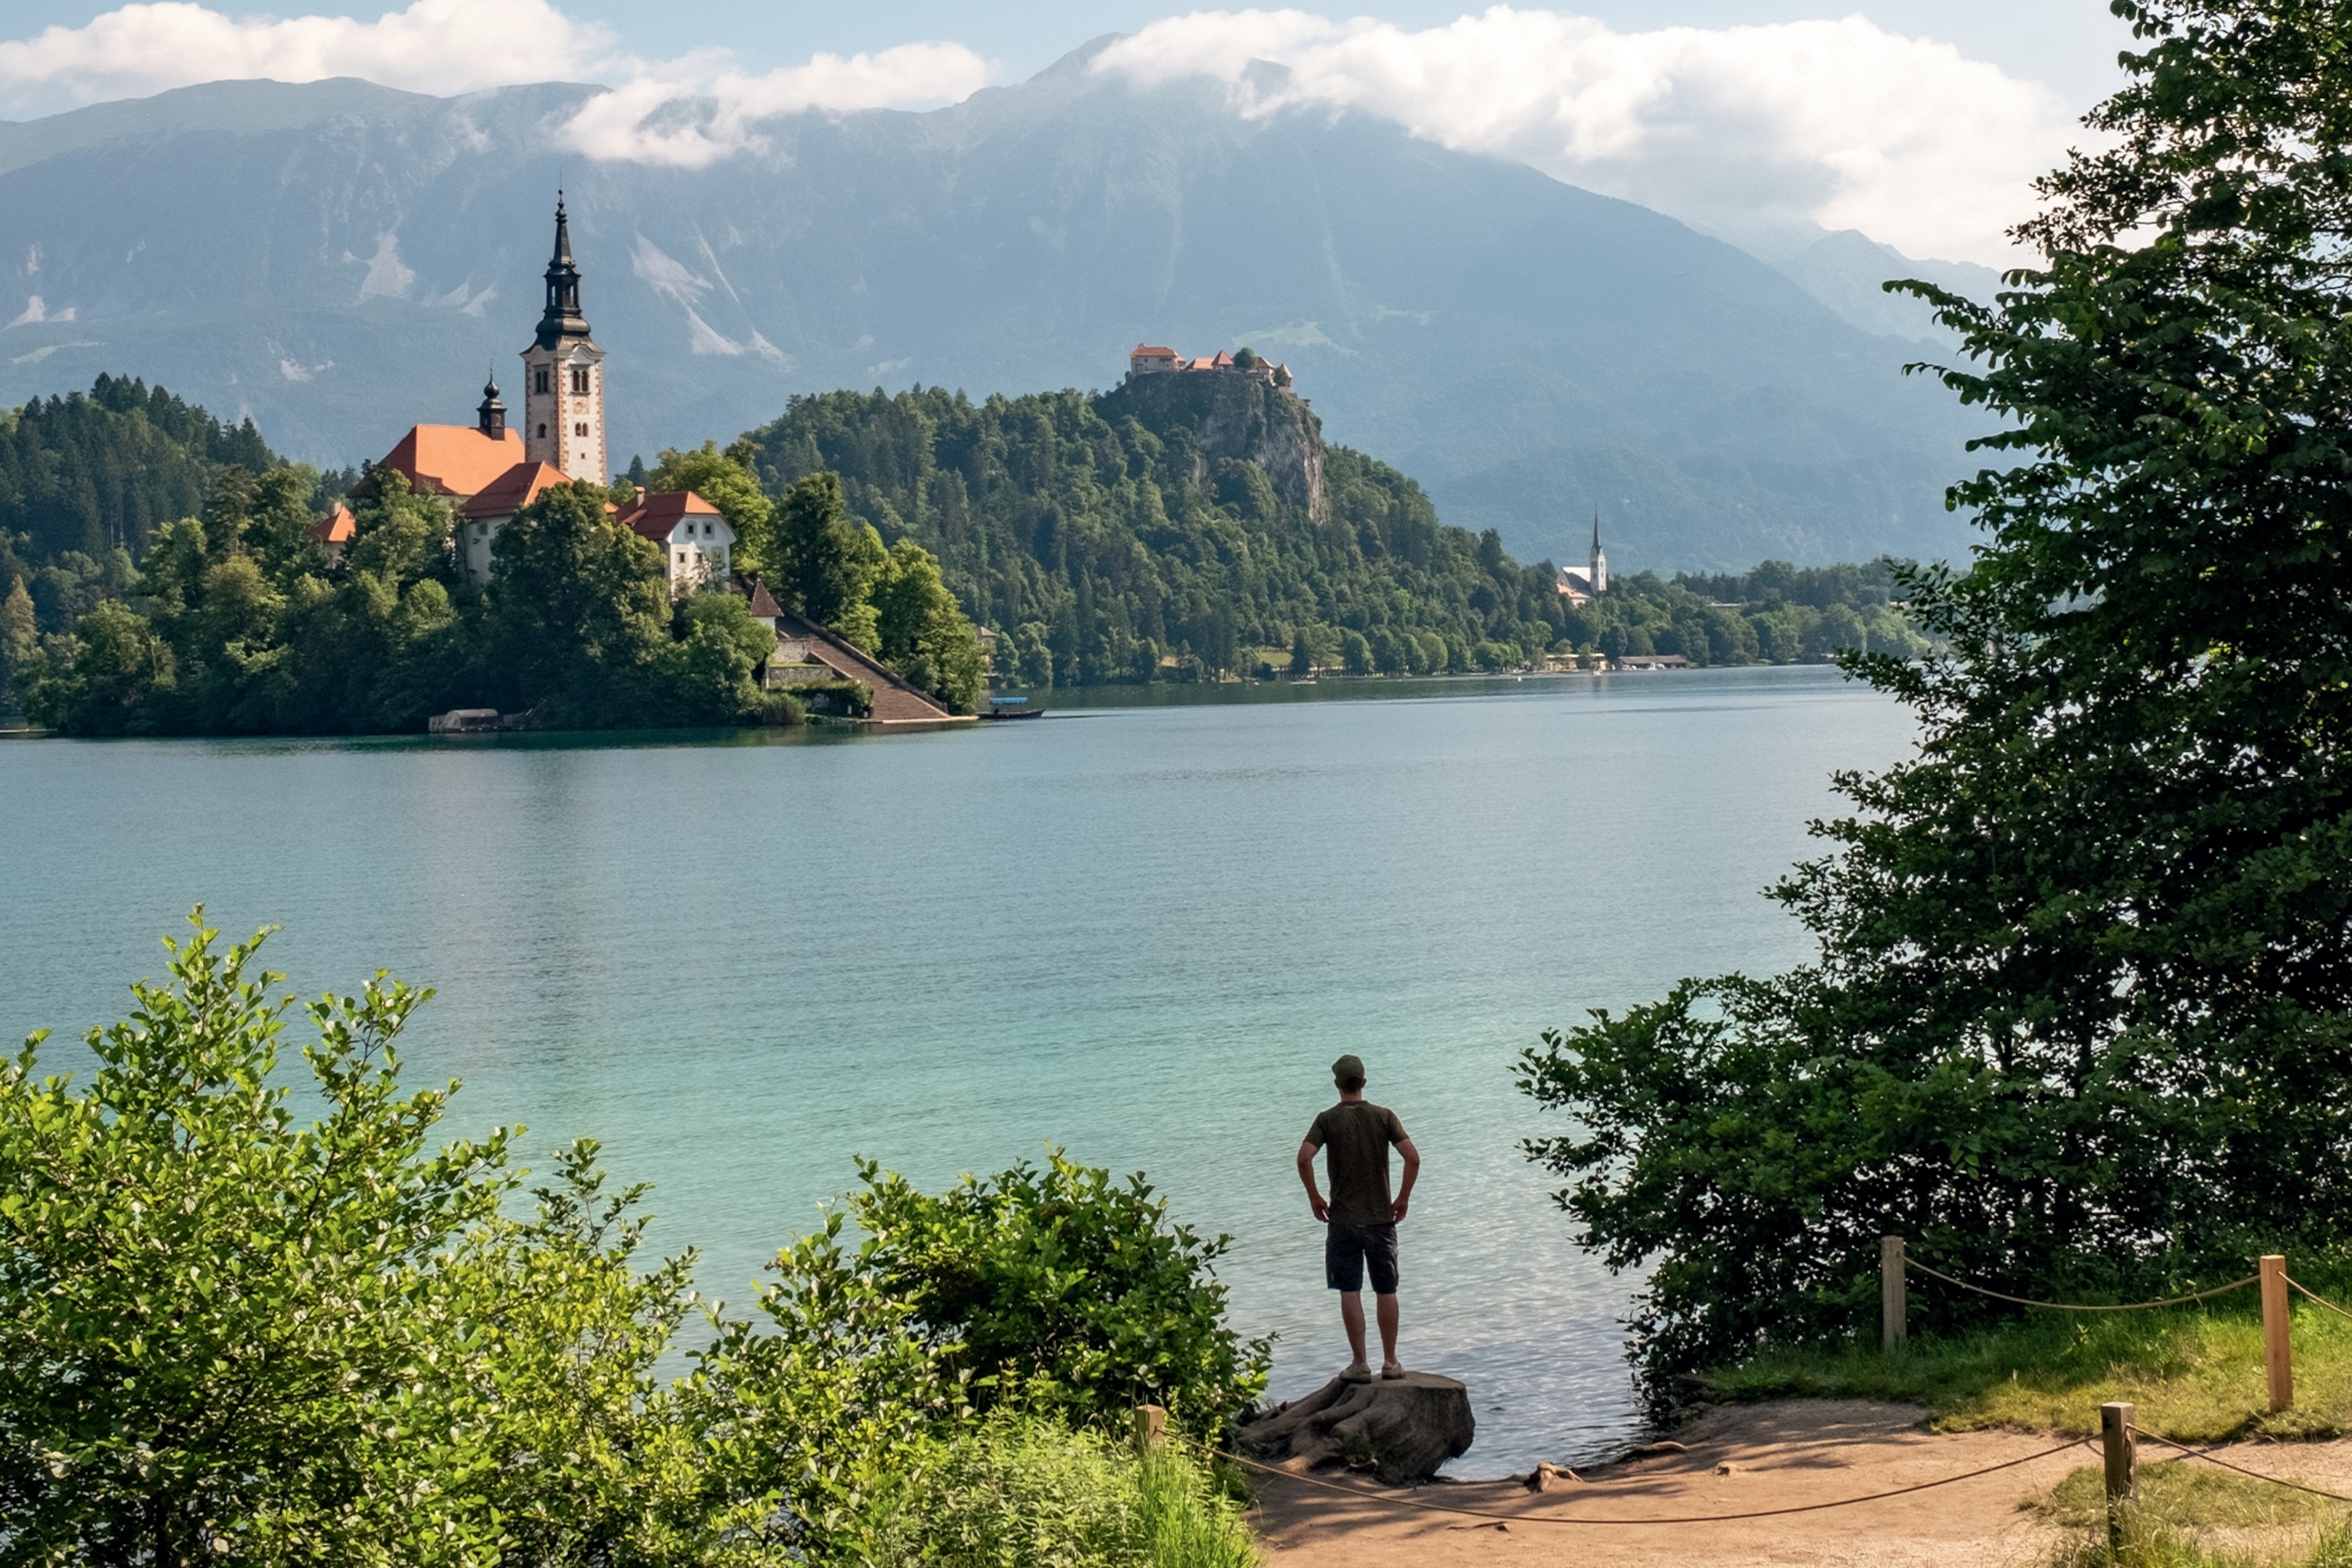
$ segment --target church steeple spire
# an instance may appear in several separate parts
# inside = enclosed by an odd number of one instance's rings
[[[565,203],[559,190],[553,249],[546,271],[546,308],[531,345],[524,351],[525,374],[522,426],[526,459],[552,466],[572,479],[603,483],[610,479],[606,464],[604,352],[593,342],[581,310],[579,268],[573,258]]]
[[[1597,507],[1594,510],[1592,538],[1589,571],[1590,591],[1596,595],[1607,590],[1607,569],[1606,557],[1601,543]]]
[[[559,190],[553,251],[545,273],[546,306],[536,337],[541,346],[552,349],[564,338],[588,338],[590,330],[582,313],[579,270],[573,259],[568,228],[568,219],[562,193]]]

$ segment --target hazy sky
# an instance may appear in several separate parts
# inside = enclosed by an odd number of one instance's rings
[[[761,123],[797,110],[934,107],[1033,73],[1076,46],[1110,32],[1131,35],[1092,68],[1140,84],[1198,77],[1222,82],[1238,113],[1356,112],[1389,119],[1441,145],[1524,162],[1571,183],[1633,199],[1752,245],[1813,227],[1858,228],[1916,255],[2007,260],[2006,228],[2032,210],[2030,182],[2082,139],[2074,119],[2118,79],[2114,57],[2131,41],[2100,0],[1872,0],[1840,5],[1793,0],[1612,0],[1468,11],[1435,1],[1189,11],[1162,0],[1030,0],[991,5],[919,0],[413,0],[397,9],[324,1],[272,14],[185,0],[116,5],[0,0],[0,119],[22,119],[226,77],[306,80],[348,75],[437,96],[547,79],[601,82],[616,89],[552,132],[590,158],[693,167],[764,151]],[[1265,59],[1287,68],[1274,79],[1251,68]]]

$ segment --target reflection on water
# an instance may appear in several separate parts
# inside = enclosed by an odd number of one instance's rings
[[[1438,684],[1442,695],[1285,687],[1162,699],[1094,692],[1036,722],[879,740],[824,734],[371,742],[15,742],[0,745],[0,777],[15,807],[0,828],[0,1030],[80,1029],[121,1015],[123,982],[161,969],[154,938],[200,899],[229,931],[282,922],[270,956],[303,990],[347,989],[377,966],[440,989],[406,1043],[416,1077],[462,1076],[461,1123],[529,1122],[533,1151],[589,1132],[622,1177],[656,1182],[656,1243],[703,1247],[702,1289],[743,1302],[761,1262],[870,1155],[929,1184],[1065,1146],[1087,1162],[1148,1173],[1187,1220],[1235,1237],[1224,1272],[1242,1328],[1279,1334],[1274,1393],[1295,1396],[1347,1359],[1292,1157],[1343,1050],[1367,1058],[1372,1098],[1397,1109],[1428,1163],[1404,1236],[1405,1359],[1470,1382],[1480,1429],[1465,1474],[1591,1455],[1634,1423],[1619,1324],[1627,1288],[1578,1252],[1517,1142],[1547,1129],[1510,1084],[1510,1064],[1542,1027],[1647,998],[1685,973],[1769,969],[1802,955],[1801,932],[1757,892],[1806,848],[1803,821],[1830,808],[1829,770],[1885,764],[1909,743],[1903,713],[1821,668]]]

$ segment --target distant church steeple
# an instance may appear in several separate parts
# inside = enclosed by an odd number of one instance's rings
[[[499,390],[493,376],[486,382],[483,402],[478,406],[478,428],[482,435],[493,440],[503,440],[506,428],[506,408],[499,395]]]
[[[1592,539],[1590,561],[1590,577],[1591,592],[1596,595],[1607,590],[1607,567],[1606,557],[1601,543],[1597,507],[1594,511]]]
[[[559,190],[553,251],[545,273],[547,305],[531,345],[523,352],[526,369],[523,434],[527,458],[559,468],[569,479],[604,484],[610,479],[606,460],[605,391],[602,373],[603,350],[594,344],[581,310],[580,272],[573,258],[563,195]]]

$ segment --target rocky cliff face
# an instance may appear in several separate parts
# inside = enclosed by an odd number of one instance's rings
[[[1097,401],[1097,409],[1109,422],[1130,416],[1165,441],[1189,447],[1192,482],[1208,483],[1217,459],[1231,458],[1256,464],[1278,494],[1300,508],[1318,524],[1327,520],[1323,477],[1323,442],[1319,420],[1304,401],[1245,374],[1203,371],[1134,375]]]

